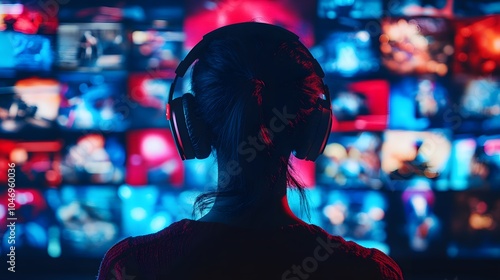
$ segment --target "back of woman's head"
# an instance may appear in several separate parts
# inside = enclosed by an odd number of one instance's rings
[[[314,105],[324,91],[322,80],[316,72],[311,55],[299,41],[276,42],[265,37],[252,35],[242,36],[213,40],[194,65],[192,75],[192,90],[195,96],[197,114],[208,127],[210,142],[216,155],[220,172],[225,171],[220,169],[228,166],[233,173],[243,169],[264,173],[271,185],[282,176],[286,176],[289,185],[296,186],[303,195],[301,185],[290,173],[289,156],[297,142],[301,140],[300,129],[304,124],[306,116],[314,109]],[[221,188],[220,173],[218,191],[199,197],[197,202],[202,211],[207,205],[206,199],[219,195],[248,195],[251,178],[246,172],[228,175]]]

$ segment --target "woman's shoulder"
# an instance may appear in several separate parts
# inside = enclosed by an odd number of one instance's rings
[[[347,271],[351,271],[360,276],[352,279],[371,279],[398,280],[403,279],[403,275],[399,266],[394,260],[384,253],[377,249],[364,247],[352,241],[347,241],[343,238],[339,236],[331,235],[321,228],[311,225],[316,231],[316,238],[318,245],[328,249],[324,250],[332,255],[328,258],[326,262],[333,265],[330,267],[342,267]]]
[[[106,253],[101,262],[99,270],[98,280],[111,279],[117,278],[117,275],[121,275],[125,273],[128,275],[137,275],[139,267],[144,266],[154,265],[148,258],[157,256],[163,252],[167,252],[171,255],[176,253],[175,248],[168,248],[174,244],[180,244],[174,240],[179,237],[188,236],[184,234],[188,229],[186,226],[186,221],[182,220],[174,223],[160,231],[150,234],[125,238],[113,245]]]

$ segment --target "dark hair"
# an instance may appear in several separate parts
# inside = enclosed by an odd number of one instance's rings
[[[195,95],[196,113],[210,129],[209,137],[218,162],[224,165],[233,162],[241,162],[241,145],[250,136],[260,136],[267,146],[253,160],[243,163],[248,165],[257,164],[279,164],[278,174],[266,174],[272,184],[286,175],[287,185],[299,191],[302,209],[306,209],[308,216],[307,201],[303,185],[295,176],[295,172],[287,159],[290,154],[292,142],[301,137],[297,132],[297,127],[304,122],[304,117],[314,109],[312,105],[323,91],[322,79],[316,74],[310,55],[303,45],[296,41],[284,42],[277,44],[268,42],[260,38],[247,38],[233,37],[212,41],[193,67],[192,78],[192,91]],[[242,196],[245,202],[231,207],[233,210],[252,203],[251,189],[244,184],[252,178],[242,178],[242,176],[230,176],[223,186],[219,185],[216,190],[199,195],[196,199],[193,214],[198,210],[200,214],[206,210],[217,196]],[[274,114],[273,109],[281,111],[284,107],[288,113],[296,115],[294,119],[289,121],[284,131],[270,136],[266,126]],[[269,162],[270,157],[276,161]]]

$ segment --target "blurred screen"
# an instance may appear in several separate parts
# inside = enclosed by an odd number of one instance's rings
[[[0,61],[0,72],[7,70],[34,71],[48,71],[52,68],[53,55],[51,47],[51,43],[52,39],[48,36],[39,34],[26,34],[18,32],[9,31],[0,31],[0,51],[3,57]]]
[[[167,78],[168,76],[162,75],[158,72],[153,73],[130,73],[128,81],[128,98],[130,102],[131,111],[130,109],[131,127],[134,128],[165,128],[169,126],[166,114],[165,104],[167,103],[168,94],[173,80]],[[181,88],[179,85],[175,93]],[[146,118],[143,116],[149,116]]]
[[[184,181],[184,165],[178,153],[174,140],[170,131],[166,129],[147,129],[128,132],[127,137],[127,174],[126,181],[128,185],[138,186],[151,184],[155,184],[163,186],[171,186],[175,188],[182,188]]]
[[[498,42],[500,41],[500,15],[492,16],[473,19],[465,19],[457,22],[456,26],[455,45],[456,51],[454,63],[454,71],[458,73],[469,73],[475,75],[487,75],[491,74],[496,75],[500,74],[500,46]]]
[[[319,0],[317,6],[318,4],[318,11],[317,13],[319,18],[335,19],[339,17],[362,18],[379,18],[382,14],[383,9],[382,4],[382,0],[370,0],[366,1],[360,0],[352,0],[348,1],[342,0]]]
[[[344,77],[348,77],[365,76],[377,73],[380,69],[380,58],[378,53],[377,38],[373,36],[373,29],[379,29],[378,23],[374,21],[361,21],[352,19],[345,23],[345,25],[340,25],[333,21],[324,20],[319,23],[317,42],[316,46],[310,50],[322,66],[323,70],[328,74]]]
[[[20,2],[18,1],[3,1],[0,4],[0,31],[14,31],[26,34],[56,34],[58,26],[58,18],[56,14],[52,13],[47,13],[47,11],[43,5],[38,5],[31,3],[22,4],[18,3],[7,3],[10,2]]]
[[[8,163],[15,163],[15,177],[16,185],[22,187],[31,187],[35,188],[54,187],[59,185],[62,179],[62,175],[60,170],[61,152],[63,145],[62,141],[58,140],[50,141],[16,141],[0,139],[0,171],[3,171],[0,175],[0,185],[7,185],[7,175]]]
[[[121,204],[118,197],[116,188],[108,186],[85,186],[77,187],[69,185],[65,185],[59,190],[50,190],[47,194],[47,201],[55,215],[58,227],[51,229],[52,240],[47,252],[53,257],[86,257],[101,258],[109,248],[121,239],[121,223],[120,214]]]
[[[274,1],[264,0],[243,0],[236,2],[229,0],[214,1],[208,0],[186,0],[187,13],[184,25],[184,29],[186,33],[186,41],[185,45],[187,49],[191,49],[194,45],[200,41],[205,34],[220,27],[235,23],[252,21],[273,24],[283,27],[297,34],[306,47],[310,47],[314,44],[314,40],[312,20],[315,14],[315,3],[310,1],[290,0],[278,0]]]
[[[347,191],[335,190],[333,191],[326,191],[322,194],[325,198],[325,203],[322,210],[325,220],[323,227],[330,234],[342,236],[349,241],[353,241],[367,248],[376,248],[387,254],[390,254],[390,249],[386,242],[387,237],[386,226],[387,226],[385,217],[388,208],[387,199],[383,193],[374,191]]]
[[[413,259],[419,257],[444,257],[446,253],[447,229],[447,224],[448,220],[444,218],[449,216],[449,201],[441,195],[432,191],[429,183],[423,179],[412,180],[412,184],[402,192],[396,192],[392,194],[396,200],[391,201],[391,211],[398,212],[398,215],[392,215],[390,223],[398,225],[392,228],[394,236],[390,238],[391,244],[394,244],[392,252],[395,257]]]
[[[60,104],[60,95],[59,97],[60,86],[58,81],[54,79],[38,78],[28,78],[15,81],[5,81],[0,87],[0,132],[7,134],[15,133],[19,135],[31,134],[36,131],[43,132],[49,130],[54,130],[56,125],[57,112]]]
[[[125,57],[125,42],[121,25],[117,23],[64,23],[59,26],[58,33],[58,55],[59,53],[58,67],[65,69],[93,68],[108,69],[116,69],[124,67]]]
[[[200,193],[195,191],[167,191],[162,188],[153,185],[139,186],[121,185],[118,192],[122,206],[121,211],[123,236],[134,236],[154,233],[163,229],[172,223],[188,218],[192,218],[193,205],[196,198]]]
[[[129,125],[129,118],[132,108],[126,97],[126,73],[118,72],[105,72],[98,74],[78,72],[60,74],[59,79],[61,83],[61,105],[59,111],[58,123],[64,130],[82,130],[86,131],[90,130],[105,131],[124,131]]]
[[[404,190],[402,197],[406,220],[405,231],[408,237],[408,245],[413,252],[419,253],[432,251],[439,242],[442,242],[442,220],[435,215],[434,210],[435,197],[431,189],[423,183]]]
[[[489,133],[500,132],[500,83],[498,78],[490,77],[480,78],[462,77],[457,79],[457,83],[460,87],[461,91],[455,97],[455,105],[456,109],[451,112],[447,117],[452,121],[458,132],[465,133]]]
[[[444,17],[453,17],[453,8],[456,2],[461,2],[463,1],[451,0],[399,0],[397,1],[387,1],[387,6],[389,14],[395,16],[421,16]]]
[[[123,183],[125,176],[125,150],[124,141],[121,135],[108,135],[93,133],[82,135],[78,134],[66,135],[66,141],[62,156],[61,171],[64,183],[71,184],[118,184]]]
[[[131,52],[130,67],[135,70],[140,70],[153,69],[157,71],[160,70],[169,70],[173,72],[183,57],[183,43],[185,39],[185,35],[182,31],[156,30],[150,29],[148,30],[136,30],[131,33],[132,47]]]
[[[379,155],[382,142],[380,133],[363,132],[361,133],[349,133],[351,134],[332,133],[326,146],[323,154],[318,159],[316,163],[317,181],[319,185],[324,185],[327,189],[332,187],[343,188],[368,188],[379,189],[383,187],[383,183],[381,177],[381,164]]]
[[[381,151],[382,165],[383,172],[388,175],[391,181],[390,188],[395,189],[404,189],[410,184],[413,179],[431,180],[433,188],[444,190],[448,188],[449,161],[452,148],[448,131],[396,131],[392,130],[385,132]]]
[[[496,192],[463,192],[454,194],[453,209],[452,207],[453,218],[451,222],[451,240],[447,251],[450,258],[500,258],[500,193]]]
[[[382,62],[390,71],[396,74],[436,74],[440,76],[446,75],[449,71],[449,66],[454,50],[453,45],[452,26],[448,20],[441,18],[418,17],[416,18],[387,18],[382,21],[382,34],[380,37],[380,50],[382,54]]]
[[[41,5],[25,5],[18,3],[9,4],[7,3],[0,3],[0,53],[2,53],[2,59],[0,59],[0,76],[5,75],[13,76],[12,71],[47,71],[51,70],[54,56],[52,48],[54,44],[54,40],[53,36],[56,32],[58,25],[57,15],[45,13]]]
[[[432,128],[440,128],[450,126],[450,121],[448,116],[449,110],[451,104],[447,87],[442,82],[431,77],[406,77],[394,81],[391,85],[390,102],[390,111],[389,128],[394,129],[421,130]]]
[[[384,80],[367,80],[345,83],[337,82],[335,87],[331,91],[332,107],[334,118],[332,125],[332,131],[358,131],[362,130],[375,131],[381,131],[387,128],[388,107],[389,101],[389,83]]]
[[[453,150],[451,159],[452,163],[451,172],[451,186],[456,190],[463,190],[469,188],[494,189],[500,189],[500,135],[484,136],[476,138],[468,138],[456,139],[453,143]]]
[[[2,254],[8,254],[10,251],[10,246],[15,246],[16,253],[21,254],[27,254],[38,257],[45,257],[47,253],[47,249],[49,242],[49,228],[55,224],[52,213],[48,207],[47,202],[42,191],[36,189],[24,188],[16,188],[15,215],[18,220],[15,220],[15,243],[12,242],[13,239],[9,239],[10,235],[10,230],[6,225],[12,221],[7,221],[7,202],[9,197],[7,191],[0,192],[0,225],[1,227],[0,234],[2,246],[0,246],[0,250]]]
[[[458,17],[473,16],[477,16],[493,14],[500,14],[500,3],[496,0],[463,0],[459,1],[452,1],[454,2],[453,6],[455,15]]]

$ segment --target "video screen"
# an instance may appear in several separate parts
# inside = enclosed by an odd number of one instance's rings
[[[3,76],[8,76],[12,77],[16,75],[15,71],[22,72],[27,72],[50,71],[53,63],[54,55],[52,48],[54,44],[54,38],[58,25],[58,20],[56,15],[52,13],[46,13],[40,5],[34,5],[30,6],[17,3],[0,3],[0,52],[3,56],[0,60],[0,74]]]
[[[497,0],[463,0],[459,1],[454,1],[453,8],[454,8],[454,12],[457,17],[462,17],[479,16],[493,14],[500,14],[500,5]]]
[[[454,125],[459,132],[468,133],[491,133],[500,132],[500,80],[491,77],[485,78],[467,78],[463,78],[457,79],[457,83],[462,91],[462,94],[458,94],[457,105],[457,110],[454,111],[455,115],[450,115],[450,118],[454,121]]]
[[[186,14],[186,9],[187,7],[185,3],[187,1],[180,1],[172,0],[162,1],[160,6],[158,2],[154,0],[149,0],[141,3],[145,14],[141,14],[142,18],[139,17],[140,13],[135,13],[133,16],[131,12],[123,16],[128,17],[136,22],[140,22],[151,21],[153,28],[182,28]]]
[[[79,134],[71,135],[66,135],[61,164],[61,171],[64,183],[77,185],[88,184],[119,184],[123,183],[125,175],[125,162],[126,156],[125,151],[124,140],[121,135],[89,133],[84,135]]]
[[[360,133],[332,133],[323,153],[316,162],[316,178],[318,185],[323,185],[329,188],[356,188],[379,189],[383,188],[383,183],[381,173],[381,161],[379,155],[382,143],[381,134],[369,132],[364,132]]]
[[[448,186],[448,180],[450,159],[452,148],[449,131],[443,130],[419,131],[403,131],[391,130],[385,132],[381,151],[382,165],[382,170],[390,178],[389,188],[396,190],[404,189],[412,185],[413,181],[417,179],[428,180],[432,181],[432,187],[439,190],[446,190]]]
[[[449,0],[400,0],[396,1],[387,1],[387,10],[390,15],[395,16],[419,16],[442,17],[447,17],[449,18],[454,16],[453,10],[455,3],[463,1]]]
[[[131,131],[127,133],[127,172],[126,183],[133,186],[139,186],[152,184],[166,186],[170,186],[174,188],[181,188],[184,183],[184,164],[178,153],[174,140],[171,133],[168,129],[147,129],[143,130]]]
[[[47,249],[50,242],[50,231],[54,226],[55,222],[48,207],[47,202],[43,194],[40,190],[25,188],[16,188],[16,194],[14,215],[10,215],[8,211],[9,196],[7,191],[3,191],[0,195],[1,202],[0,203],[0,245],[0,252],[4,255],[9,254],[11,246],[15,246],[16,257],[20,254],[34,258],[37,257],[45,257],[47,254]],[[11,239],[11,228],[6,226],[11,222],[15,222],[15,239]],[[13,221],[7,218],[17,218]]]
[[[0,139],[0,185],[7,185],[8,177],[7,169],[9,168],[9,163],[15,164],[16,182],[16,186],[23,187],[33,188],[56,187],[60,184],[62,179],[59,167],[61,160],[61,156],[62,142],[58,140],[52,141],[19,141]]]
[[[500,192],[478,192],[461,192],[455,194],[452,211],[453,215],[451,223],[451,236],[448,248],[448,256],[452,258],[491,258],[496,259],[500,258],[500,221]]]
[[[41,5],[32,5],[28,4],[24,5],[19,3],[5,3],[8,2],[20,2],[18,1],[3,1],[0,4],[0,32],[5,31],[13,31],[28,34],[55,34],[58,26],[58,18],[56,14],[43,9],[48,8]],[[21,2],[27,2],[26,0]]]
[[[394,81],[391,84],[389,123],[389,128],[393,129],[416,130],[423,130],[431,128],[441,128],[451,126],[451,117],[447,115],[450,113],[449,109],[451,105],[451,101],[449,97],[448,88],[441,81],[428,77],[407,77]]]
[[[57,239],[53,241],[54,250],[59,249],[55,252],[55,257],[63,256],[86,258],[102,258],[106,252],[111,247],[122,238],[121,233],[121,212],[122,206],[119,200],[116,187],[104,186],[85,186],[77,187],[69,185],[65,185],[59,190],[51,190],[47,195],[47,200],[55,215],[57,221],[58,227],[56,231]]]
[[[58,31],[58,53],[59,55],[58,66],[63,69],[118,69],[125,66],[125,60],[126,42],[123,35],[122,25],[115,23],[64,23],[59,26]]]
[[[202,40],[203,35],[220,27],[231,24],[243,22],[260,22],[272,24],[280,26],[293,32],[299,36],[302,43],[307,47],[312,47],[314,44],[314,28],[312,22],[316,14],[316,2],[295,0],[258,1],[250,0],[241,0],[236,4],[231,0],[222,0],[218,1],[204,0],[187,0],[185,4],[187,16],[184,22],[184,29],[186,33],[186,37],[185,48],[190,49]]]
[[[366,76],[375,74],[380,70],[381,66],[380,57],[378,49],[378,39],[372,36],[371,29],[366,29],[371,26],[367,21],[351,20],[348,28],[344,26],[338,25],[334,22],[325,20],[320,22],[318,29],[317,44],[310,50],[321,65],[326,74],[344,77],[349,77]],[[371,23],[377,25],[378,23],[373,22]],[[379,25],[373,28],[379,28]]]
[[[318,8],[317,13],[319,18],[331,19],[335,19],[341,17],[362,19],[373,18],[379,18],[382,16],[383,6],[382,0],[367,0],[369,1],[357,0],[348,1],[342,0],[319,0],[317,4]]]
[[[435,204],[437,203],[437,198],[428,185],[420,183],[413,186],[405,190],[401,197],[403,203],[405,220],[404,230],[407,243],[405,247],[414,255],[423,255],[436,254],[438,251],[443,252],[444,234],[444,218],[436,214]]]
[[[30,135],[30,139],[34,137],[33,132],[41,133],[53,131],[57,127],[56,120],[60,102],[60,86],[58,81],[54,79],[38,78],[27,78],[18,80],[6,80],[0,81],[0,132],[3,134]]]
[[[382,34],[380,37],[380,49],[382,56],[382,62],[390,71],[396,74],[435,74],[439,76],[445,76],[449,71],[449,65],[454,52],[452,27],[449,21],[443,18],[418,17],[409,19],[401,18],[387,18],[382,21]]]
[[[450,186],[453,186],[454,190],[464,190],[470,188],[474,188],[500,190],[500,134],[493,136],[482,136],[475,138],[466,138],[456,139],[453,143],[453,151],[451,157],[451,179]]]
[[[131,128],[165,128],[169,126],[168,120],[166,118],[166,106],[168,95],[172,81],[163,75],[155,75],[159,72],[153,73],[130,73],[128,80],[128,97],[131,101],[130,108]],[[181,88],[180,84],[176,91]],[[147,115],[147,119],[143,117]]]
[[[176,69],[183,57],[183,44],[185,39],[185,35],[182,31],[154,30],[151,29],[147,30],[137,30],[130,33],[132,43],[130,65],[132,70],[146,70],[157,71],[168,70],[171,74]]]
[[[387,128],[387,124],[389,100],[389,83],[384,80],[368,80],[364,81],[350,82],[335,81],[330,84],[335,85],[331,91],[332,107],[334,117],[332,127],[332,132],[347,131],[381,131]]]
[[[121,216],[123,217],[122,232],[122,236],[134,236],[155,233],[163,229],[173,223],[185,219],[192,219],[194,201],[200,193],[195,191],[165,191],[160,187],[152,185],[134,187],[127,185],[121,185],[118,192],[121,202]]]
[[[348,241],[353,241],[367,248],[375,248],[380,250],[386,254],[390,254],[390,249],[386,242],[387,237],[385,216],[386,216],[388,205],[387,199],[383,193],[375,191],[363,191],[334,190],[323,193],[326,201],[322,210],[325,220],[323,227],[329,234],[341,236]]]
[[[65,130],[92,130],[109,132],[124,131],[129,125],[129,116],[133,108],[126,96],[126,74],[121,72],[108,72],[99,74],[79,72],[66,73],[58,75],[61,83],[61,103],[57,120],[58,124]]]
[[[18,32],[5,30],[7,31],[0,31],[0,53],[2,53],[2,58],[0,61],[0,73],[6,73],[3,75],[6,75],[13,71],[28,71],[32,72],[37,71],[50,71],[53,63],[52,38],[46,35],[36,34],[26,34]]]
[[[461,20],[456,23],[455,42],[456,53],[454,61],[454,70],[458,73],[466,73],[476,75],[496,75],[500,74],[500,48],[498,45],[500,38],[498,31],[500,28],[500,15],[496,15],[474,19]]]

